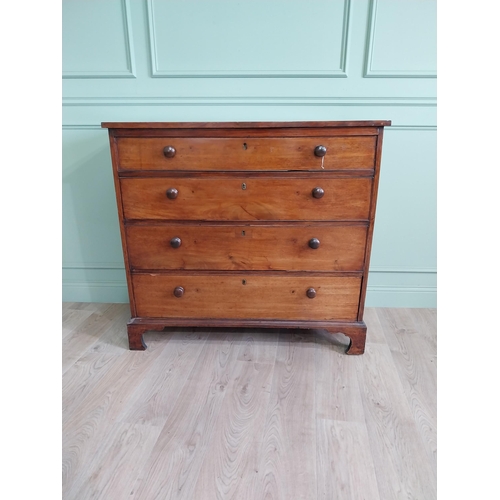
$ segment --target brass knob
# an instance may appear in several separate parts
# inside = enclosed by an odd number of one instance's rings
[[[316,290],[313,288],[309,288],[306,293],[308,298],[312,299],[316,297]]]
[[[166,194],[167,198],[172,199],[173,199],[177,198],[178,194],[178,190],[175,188],[169,188],[166,192]]]
[[[175,156],[176,152],[175,148],[172,146],[166,146],[163,150],[164,156],[168,158],[172,158]]]
[[[314,198],[319,199],[323,197],[325,193],[324,194],[324,190],[320,187],[315,187],[312,191],[312,195]]]
[[[327,152],[327,148],[326,147],[322,145],[318,145],[314,150],[314,154],[318,157],[323,157],[325,156]]]
[[[178,237],[174,237],[170,240],[170,244],[172,248],[178,248],[180,247],[182,242],[180,238]]]
[[[179,286],[175,288],[173,294],[174,292],[174,296],[179,298],[183,296],[185,291],[183,287],[181,286]]]
[[[313,238],[309,240],[309,246],[311,249],[315,249],[319,248],[320,242],[320,240],[316,238]]]

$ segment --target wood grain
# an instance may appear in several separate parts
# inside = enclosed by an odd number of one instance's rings
[[[173,402],[177,400],[185,383],[186,379],[193,369],[206,343],[207,338],[211,329],[198,329],[194,332],[192,328],[186,329],[181,333],[173,332],[169,340],[169,346],[160,364],[156,362],[147,379],[142,381],[136,392],[133,403],[122,413],[120,420],[131,424],[138,423],[153,425],[163,425],[173,408]]]
[[[358,422],[364,423],[365,415],[362,406],[356,368],[361,363],[361,358],[346,357],[343,353],[336,352],[325,348],[330,341],[323,338],[321,343],[317,347],[315,354],[316,382],[316,413],[318,418],[335,421]]]
[[[163,122],[102,122],[100,127],[114,129],[156,129],[154,128],[167,129],[185,128],[198,129],[202,128],[215,129],[222,128],[227,129],[250,128],[296,128],[349,127],[369,127],[390,126],[392,121],[386,120],[375,120],[373,121],[310,121],[264,122]]]
[[[231,391],[226,396],[218,418],[210,448],[210,453],[205,455],[192,498],[201,498],[208,497],[225,499],[234,498],[248,498],[251,490],[251,477],[257,475],[259,466],[257,449],[262,440],[262,430],[265,424],[267,408],[270,395],[274,364],[239,361],[234,371],[235,381]],[[269,351],[275,352],[276,346],[268,343]]]
[[[240,342],[241,346],[239,351],[238,360],[248,362],[274,364],[276,357],[276,352],[278,341],[279,329],[255,329],[241,329],[240,332],[241,338]]]
[[[71,335],[80,336],[62,350],[74,360],[63,376],[63,498],[67,500],[126,498],[133,500],[168,499],[317,499],[432,500],[436,499],[435,432],[435,352],[427,337],[435,335],[435,314],[433,310],[367,308],[365,317],[378,320],[376,342],[368,342],[364,356],[344,357],[342,346],[328,341],[329,334],[318,330],[299,334],[284,330],[257,328],[228,328],[211,331],[206,328],[169,328],[164,332],[147,332],[148,351],[130,352],[96,322],[95,332],[77,325]],[[109,304],[74,304],[63,309],[105,315],[110,324],[115,324],[123,313],[123,306],[111,308]],[[91,345],[85,340],[89,337],[98,339]]]
[[[63,320],[62,335],[63,338],[67,337],[68,335],[72,333],[74,329],[78,327],[85,320],[93,313],[87,310],[76,310],[69,307],[63,309],[62,320]]]
[[[368,344],[363,359],[363,363],[358,372],[358,377],[372,454],[381,498],[388,500],[414,498],[436,499],[436,487],[435,470],[429,461],[416,423],[411,412],[397,371],[394,364],[388,345]]]
[[[106,313],[111,321],[108,327],[93,345],[89,348],[89,352],[105,352],[119,354],[123,353],[123,348],[127,347],[126,336],[126,325],[127,321],[130,317],[130,309],[129,304],[116,304],[114,308],[106,312]],[[112,311],[113,316],[111,316],[111,311]]]
[[[132,317],[136,316],[135,302],[133,294],[133,288],[132,286],[128,263],[128,250],[126,240],[125,230],[123,222],[124,220],[124,208],[117,167],[118,155],[117,141],[110,129],[108,132],[111,156],[113,168],[113,179],[115,191],[119,223],[120,233],[120,237],[122,245],[122,249],[125,265],[128,295],[129,296],[130,308]]]
[[[256,326],[280,327],[294,320],[300,328],[307,321],[317,328],[329,318],[328,331],[334,335],[342,322],[342,332],[350,338],[347,354],[363,355],[366,339],[366,326],[363,315],[381,159],[383,127],[391,124],[387,121],[266,122],[102,123],[102,127],[108,128],[123,249],[132,317],[127,326],[130,350],[146,350],[143,334],[149,329],[160,330],[180,319],[179,326],[198,326],[200,320],[217,327],[254,326],[244,322],[255,321]],[[312,286],[307,289],[307,297],[315,301],[308,306],[313,315],[294,297],[288,307],[284,307],[284,294],[278,290],[279,311],[262,315],[277,298],[266,290],[260,299],[248,286],[246,292],[232,284],[233,274],[243,270],[258,273],[309,273],[311,279],[319,272],[336,272],[346,277],[360,278],[356,317],[352,316],[351,301],[354,288],[345,280],[348,301],[339,293],[323,304],[325,285],[321,293]],[[174,285],[174,296],[182,301],[173,302],[156,286],[143,286],[141,273],[162,274],[162,281],[180,271],[197,273],[204,290],[196,296],[191,282],[189,293],[181,283]],[[331,222],[333,230],[307,236],[307,224]],[[221,281],[214,275],[226,272],[227,276]],[[169,229],[177,229],[180,234],[168,235]],[[241,229],[251,224],[256,227],[251,230]],[[194,306],[195,297],[202,307]],[[340,223],[351,227],[340,229]],[[211,279],[201,273],[212,273]]]
[[[119,155],[119,168],[129,170],[177,170],[232,171],[242,170],[246,171],[257,170],[275,171],[372,169],[374,168],[376,136],[332,137],[260,138],[250,136],[238,138],[119,138],[117,142]],[[315,146],[322,145],[328,148],[323,160],[314,154]],[[168,146],[174,147],[176,154],[172,157],[166,157],[163,149]]]
[[[62,410],[64,415],[67,416],[80,405],[81,401],[93,390],[103,377],[118,359],[116,355],[106,353],[90,352],[83,355],[68,369],[63,378],[62,393]]]
[[[364,312],[364,320],[367,326],[368,331],[367,342],[373,343],[377,343],[386,344],[386,338],[384,332],[377,314],[377,309],[373,308],[367,308]]]
[[[263,430],[263,440],[259,455],[259,465],[246,498],[309,500],[316,497],[317,487],[316,443],[315,392],[314,362],[315,348],[313,337],[290,333],[281,333],[279,341],[273,379],[266,421]]]
[[[174,220],[223,220],[242,221],[265,220],[367,220],[369,215],[371,178],[330,178],[312,173],[309,178],[298,183],[296,179],[283,177],[251,178],[243,175],[201,179],[180,177],[160,178],[124,178],[120,180],[125,219]],[[319,185],[325,192],[324,198],[319,199],[312,198],[311,191]],[[168,188],[176,188],[179,193],[175,200],[169,200],[165,194]]]
[[[77,494],[89,478],[84,474],[86,464],[95,461],[101,463],[112,441],[118,438],[118,430],[113,425],[135,399],[134,393],[142,382],[154,368],[155,360],[162,364],[162,359],[169,356],[168,350],[163,348],[165,344],[159,350],[154,343],[146,353],[130,353],[130,356],[119,356],[117,360],[79,403],[69,411],[63,414],[63,439],[65,443],[63,455],[63,494],[69,498],[79,498]],[[95,448],[99,442],[99,450],[97,454]]]
[[[112,498],[120,499],[128,498],[133,487],[138,464],[143,464],[151,453],[162,427],[144,424],[126,424],[121,423],[110,425],[108,432],[113,438],[106,440],[102,455],[92,457],[87,465],[88,469],[91,474],[90,480],[84,483],[74,498],[83,499],[108,500]]]
[[[370,448],[368,433],[364,422],[339,421],[324,419],[317,419],[317,461],[318,487],[317,498],[323,499],[350,500],[381,500],[378,492],[376,475]]]
[[[198,275],[177,273],[169,274],[133,274],[133,284],[138,316],[156,318],[226,318],[299,319],[307,317],[311,320],[353,320],[357,314],[360,286],[360,277],[274,275],[269,273],[259,275],[250,273],[236,274],[222,273],[218,274]],[[178,285],[185,289],[183,297],[177,298],[173,292]],[[317,295],[313,300],[307,297],[306,292],[311,286],[316,290]]]
[[[386,308],[377,308],[376,313],[379,322],[382,326],[387,345],[390,347],[391,351],[395,351],[399,350],[409,336],[413,336],[417,333],[412,322],[407,322],[405,323],[398,320],[399,315],[398,311],[393,311]]]
[[[234,371],[236,367],[238,346],[234,335],[228,334],[211,334],[194,368],[188,377],[185,388],[174,405],[148,461],[146,462],[131,494],[138,498],[149,499],[153,498],[184,499],[195,499],[193,494],[202,464],[212,441],[218,417],[226,394],[234,390]]]
[[[188,225],[180,223],[171,223],[165,226],[151,225],[134,225],[126,227],[130,264],[133,270],[163,269],[214,270],[268,270],[311,271],[359,271],[363,270],[364,246],[367,230],[366,226],[335,226],[316,223],[298,227],[278,225],[216,225],[212,224],[198,225]],[[313,237],[321,241],[318,249],[310,249],[309,242]],[[180,238],[182,244],[177,248],[173,248],[169,242],[176,237]]]
[[[392,340],[391,353],[403,387],[407,401],[428,455],[435,468],[437,467],[437,403],[436,399],[437,391],[436,353],[434,348],[430,347],[425,336],[415,329],[413,319],[419,316],[408,309],[382,309],[378,311],[388,339]]]
[[[62,312],[64,317],[64,314],[67,310],[72,308],[72,306],[76,303],[72,302],[62,302]]]
[[[131,137],[142,138],[246,138],[250,136],[253,138],[274,138],[315,137],[319,136],[338,137],[365,136],[374,136],[378,135],[378,127],[366,126],[364,127],[321,127],[315,128],[287,127],[265,128],[182,128],[122,128],[110,129],[114,138],[126,138]]]
[[[417,330],[421,338],[425,340],[428,344],[431,352],[435,353],[437,348],[437,317],[434,310],[426,309],[416,309],[408,312],[409,316],[414,328]]]
[[[363,320],[366,295],[369,271],[371,252],[376,211],[381,164],[383,137],[384,128],[380,128],[378,138],[377,136],[375,159],[375,169],[373,181],[371,187],[368,231],[365,248],[365,253],[364,266],[365,266],[358,312],[358,320]]]
[[[64,355],[62,368],[64,373],[78,358],[81,354],[81,350],[87,350],[98,341],[99,337],[112,325],[112,320],[116,318],[115,313],[123,308],[121,304],[107,304],[105,309],[101,312],[96,312],[92,313],[82,322],[67,335],[64,337],[62,346],[63,346]]]

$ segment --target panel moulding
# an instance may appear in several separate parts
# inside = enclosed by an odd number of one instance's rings
[[[88,263],[63,263],[62,269],[80,269],[91,270],[95,269],[102,270],[125,270],[124,264],[119,262],[103,262],[99,263],[92,262]]]
[[[437,78],[437,73],[433,70],[398,70],[394,69],[378,70],[373,70],[372,67],[374,43],[376,28],[376,23],[378,0],[371,0],[370,6],[369,23],[367,37],[366,55],[364,72],[363,76],[366,78]]]
[[[63,71],[62,79],[92,79],[129,78],[136,78],[135,58],[134,54],[132,34],[130,9],[129,0],[121,0],[122,8],[122,14],[124,26],[125,41],[125,45],[127,57],[127,69],[122,71]]]
[[[347,78],[347,67],[348,43],[350,20],[350,0],[344,0],[344,14],[343,18],[340,61],[340,68],[328,71],[321,70],[301,71],[290,70],[270,71],[248,70],[250,71],[205,71],[199,70],[185,71],[167,70],[159,69],[158,64],[158,50],[156,42],[154,16],[154,0],[147,0],[147,13],[152,76],[156,78],[281,78]]]
[[[385,286],[372,286],[368,285],[367,292],[366,307],[418,307],[435,308],[437,300],[437,287]],[[129,301],[127,285],[125,280],[121,281],[63,281],[62,293],[63,297],[63,302],[98,302],[121,303],[128,303]]]
[[[162,105],[181,106],[408,106],[412,107],[419,106],[435,107],[437,102],[435,98],[415,97],[393,98],[385,97],[285,97],[267,96],[263,97],[139,97],[120,97],[116,98],[108,97],[72,97],[64,98],[62,102],[63,106],[158,106]]]

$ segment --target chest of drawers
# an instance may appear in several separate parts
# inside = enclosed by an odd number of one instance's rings
[[[110,123],[102,123],[108,129],[132,319],[127,324],[130,350],[144,349],[143,332],[172,326],[319,328],[344,334],[351,339],[347,354],[364,353],[366,329],[363,317],[381,157],[383,128],[391,124],[387,121],[364,122]]]

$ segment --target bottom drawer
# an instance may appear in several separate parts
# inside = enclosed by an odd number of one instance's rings
[[[246,274],[180,274],[136,274],[132,276],[137,316],[155,318],[266,319],[305,320],[356,320],[361,286],[361,277],[317,276],[287,276],[268,273],[264,275]]]

